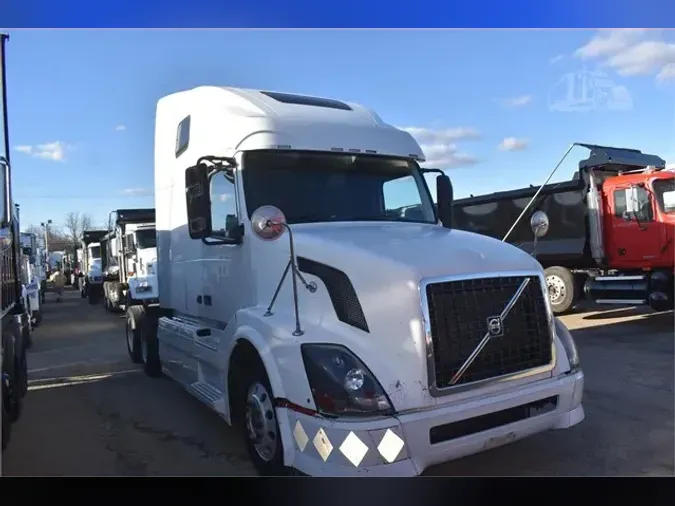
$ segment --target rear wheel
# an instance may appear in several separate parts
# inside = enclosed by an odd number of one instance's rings
[[[7,393],[5,383],[3,380],[2,389],[2,393],[0,401],[1,403],[2,418],[1,420],[2,424],[1,428],[2,434],[2,438],[1,447],[3,451],[7,448],[11,435],[12,426],[7,408],[7,399],[8,391]]]
[[[144,315],[144,308],[141,306],[130,306],[126,312],[126,338],[128,354],[132,362],[138,364],[144,364],[141,335],[141,327]]]
[[[163,374],[159,354],[159,348],[157,336],[158,326],[158,321],[157,316],[153,313],[146,311],[141,321],[141,340],[142,360],[144,364],[145,373],[150,377],[159,377]]]
[[[563,314],[571,310],[577,299],[577,288],[573,274],[568,269],[558,266],[555,266],[545,269],[546,284],[548,289],[548,294],[554,314]]]

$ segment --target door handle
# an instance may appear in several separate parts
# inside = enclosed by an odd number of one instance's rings
[[[200,295],[198,295],[196,299],[196,300],[198,304],[202,304],[202,296]]]

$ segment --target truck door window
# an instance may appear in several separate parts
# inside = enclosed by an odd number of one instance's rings
[[[235,185],[227,179],[223,173],[217,173],[211,180],[210,194],[211,198],[211,208],[213,233],[215,237],[230,238],[230,233],[239,225],[239,221],[236,204]]]
[[[633,219],[643,223],[653,220],[653,214],[649,192],[643,187],[639,186],[635,186],[630,188],[617,190],[614,193],[614,213],[616,217],[623,217],[627,215]]]
[[[672,179],[663,179],[654,181],[653,187],[659,207],[663,213],[675,213],[675,178]]]

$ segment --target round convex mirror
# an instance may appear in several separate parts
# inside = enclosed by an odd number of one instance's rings
[[[547,214],[543,211],[538,210],[531,216],[530,225],[533,233],[537,238],[541,238],[545,236],[548,232],[549,228],[549,219]]]
[[[284,234],[286,220],[285,216],[281,210],[273,206],[262,206],[255,210],[251,218],[252,229],[256,236],[264,240],[271,241],[278,239]]]

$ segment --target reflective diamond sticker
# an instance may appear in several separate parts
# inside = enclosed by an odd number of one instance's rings
[[[377,449],[384,459],[389,463],[394,462],[398,456],[404,445],[404,441],[388,428]]]
[[[324,430],[321,427],[315,436],[313,440],[313,444],[319,454],[325,463],[333,449],[333,447],[326,434]]]
[[[301,452],[303,452],[307,445],[309,438],[306,433],[300,422],[301,421],[296,421],[293,433],[296,442]]]
[[[341,445],[339,449],[343,454],[354,466],[358,467],[361,462],[368,451],[368,446],[362,442],[358,436],[351,431],[347,437]]]

